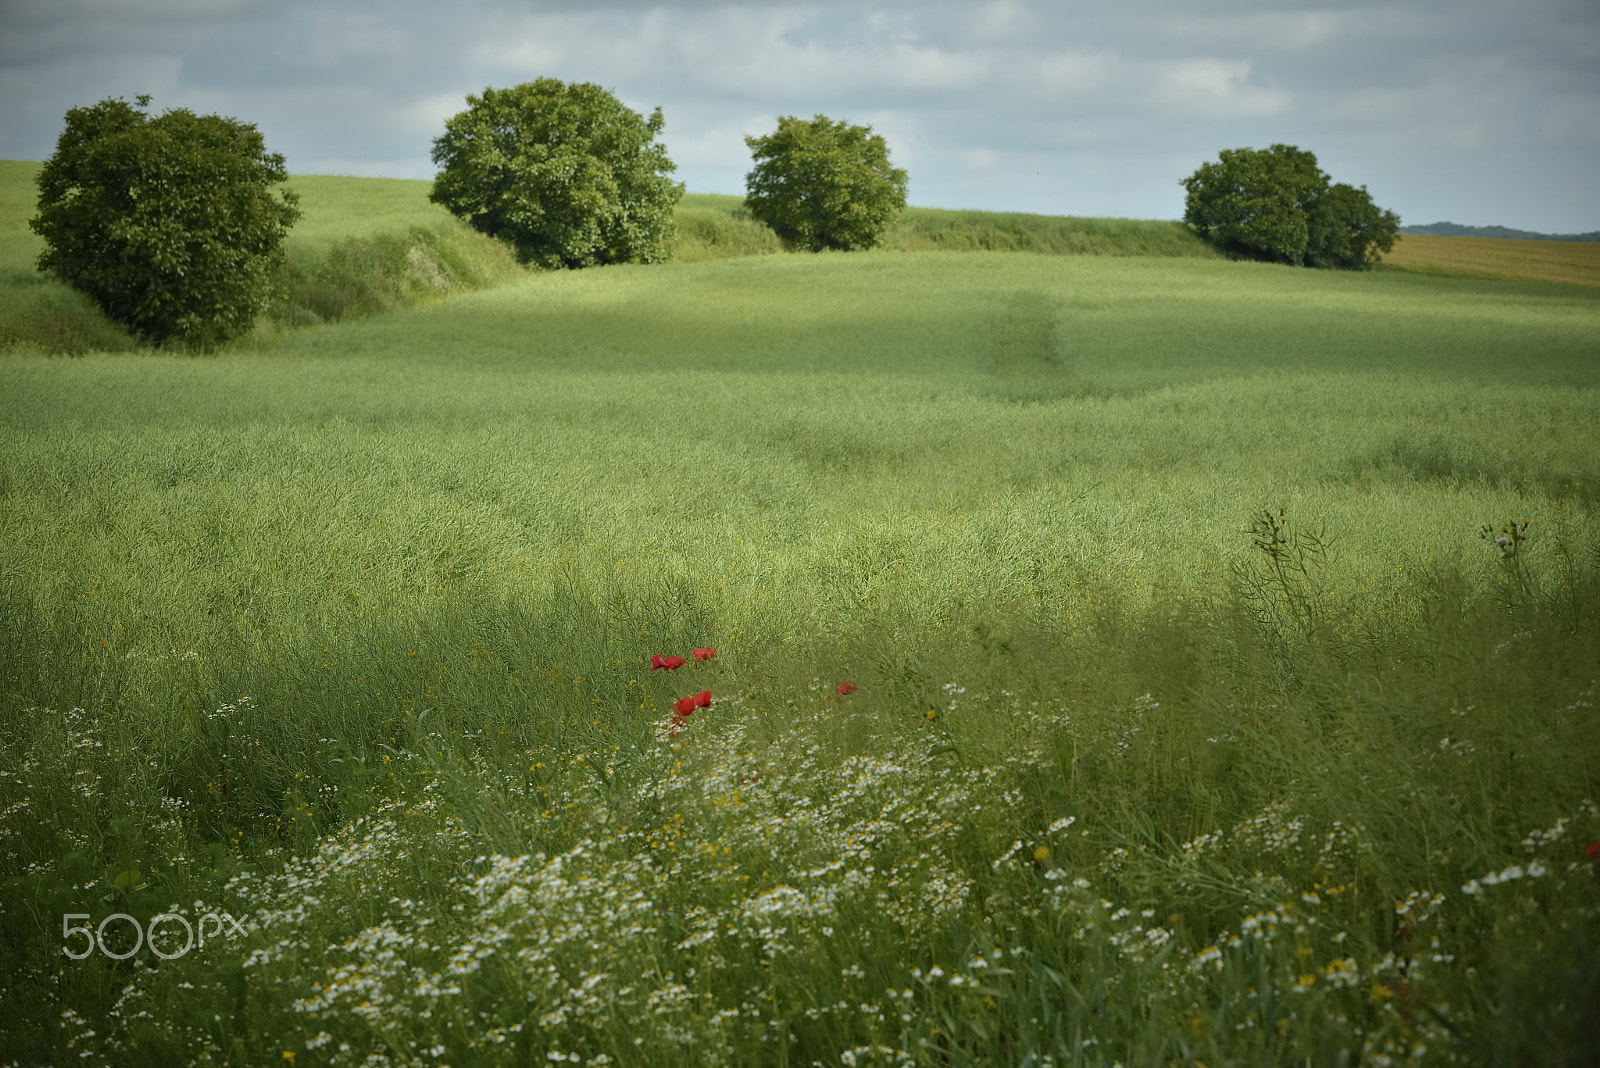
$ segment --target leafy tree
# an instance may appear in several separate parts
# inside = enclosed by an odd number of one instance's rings
[[[1230,255],[1305,266],[1363,269],[1378,259],[1378,253],[1391,250],[1400,225],[1398,215],[1375,206],[1365,188],[1331,183],[1312,153],[1278,143],[1267,150],[1239,149],[1222,151],[1218,162],[1207,162],[1181,183],[1187,190],[1185,221]]]
[[[674,234],[673,211],[684,188],[666,176],[676,168],[661,145],[653,142],[665,124],[658,107],[647,121],[599,85],[543,78],[508,89],[487,88],[481,96],[468,96],[468,108],[448,120],[445,133],[433,142],[432,159],[440,168],[431,198],[485,234],[510,242],[522,263],[571,268],[627,262],[655,263],[668,259]]]
[[[28,225],[47,242],[37,266],[91,297],[109,317],[149,340],[206,351],[248,330],[278,289],[286,231],[299,217],[296,194],[271,188],[287,179],[283,155],[265,151],[263,138],[253,125],[215,115],[201,116],[177,108],[152,119],[144,112],[150,98],[142,94],[134,107],[119,99],[69,110],[55,153],[38,174],[38,213]]]
[[[1358,189],[1341,182],[1330,186],[1317,200],[1307,215],[1308,231],[1306,266],[1364,270],[1379,259],[1379,254],[1391,251],[1399,232],[1400,220],[1398,214],[1375,206],[1364,185]]]
[[[812,251],[865,249],[877,245],[897,214],[906,206],[907,173],[890,165],[886,142],[868,127],[851,125],[818,115],[808,122],[791,116],[779,117],[777,131],[764,137],[745,137],[756,164],[747,177],[746,207],[753,217],[769,225],[784,241]]]

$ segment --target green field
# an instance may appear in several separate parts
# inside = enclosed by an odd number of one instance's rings
[[[1584,1064],[1600,1053],[1600,898],[1588,845],[1600,839],[1600,292],[1584,287],[1406,273],[1305,271],[1196,255],[1172,224],[1033,222],[967,212],[907,218],[895,248],[864,254],[782,255],[715,197],[685,202],[692,253],[672,265],[504,275],[286,329],[210,358],[137,350],[54,357],[22,343],[0,352],[0,999],[0,1064],[598,1064]],[[417,249],[417,230],[449,234],[408,184],[302,178],[309,211],[292,257],[314,278],[340,249]],[[132,921],[227,914],[240,923],[172,961],[133,944]],[[26,286],[27,239],[3,233],[4,278]],[[117,915],[94,952],[62,931]],[[706,690],[713,701],[672,730],[673,703]],[[166,919],[156,945],[176,955],[182,924]],[[464,262],[494,263],[463,231]]]

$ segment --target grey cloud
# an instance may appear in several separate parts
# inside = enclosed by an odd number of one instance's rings
[[[1337,179],[1368,185],[1379,202],[1410,216],[1572,231],[1600,227],[1600,206],[1581,178],[1600,165],[1600,14],[1590,0],[1394,0],[1388,3],[1218,1],[1199,10],[1181,0],[1131,0],[1121,4],[1025,2],[742,4],[616,0],[464,4],[287,2],[23,0],[5,6],[0,33],[0,155],[39,158],[49,153],[64,109],[109,95],[155,92],[157,105],[219,110],[257,123],[294,169],[428,176],[427,144],[469,93],[545,75],[606,84],[635,109],[665,108],[667,142],[690,188],[737,193],[749,164],[742,135],[770,128],[777,114],[826,114],[874,123],[911,172],[914,203],[1173,218],[1182,211],[1178,179],[1222,148],[1284,141],[1312,149]]]

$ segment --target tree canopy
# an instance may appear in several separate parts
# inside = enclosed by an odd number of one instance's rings
[[[283,155],[268,152],[256,127],[233,119],[175,109],[153,118],[145,113],[150,97],[139,96],[136,107],[116,98],[68,111],[56,150],[38,174],[38,213],[28,224],[47,243],[37,265],[92,298],[108,317],[150,341],[177,343],[202,352],[247,331],[277,290],[287,229],[299,218],[296,194],[272,190],[287,178]]]
[[[906,171],[891,166],[886,141],[867,126],[852,125],[817,114],[809,122],[790,116],[779,117],[777,131],[764,137],[745,137],[756,165],[747,175],[746,207],[753,217],[769,225],[785,242],[813,251],[865,249],[877,245],[906,202],[908,181]]]
[[[1207,162],[1181,183],[1187,191],[1184,221],[1228,254],[1295,265],[1363,269],[1392,249],[1400,223],[1399,216],[1376,206],[1365,188],[1333,183],[1319,168],[1314,153],[1277,143],[1264,151],[1246,148],[1222,151],[1218,162]]]
[[[684,190],[667,176],[676,168],[656,139],[665,125],[659,107],[646,120],[599,85],[543,78],[507,89],[486,88],[482,95],[467,97],[468,108],[448,120],[445,133],[433,142],[432,159],[440,168],[431,198],[482,232],[510,242],[522,262],[540,266],[573,268],[627,262],[653,263],[668,260],[674,235],[673,210]]]

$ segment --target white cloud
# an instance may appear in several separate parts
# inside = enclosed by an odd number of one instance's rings
[[[1291,106],[1291,98],[1286,92],[1254,85],[1250,83],[1251,64],[1243,60],[1194,59],[1156,66],[1151,72],[1149,101],[1167,114],[1205,119],[1257,118],[1280,115]]]
[[[972,40],[987,44],[1014,40],[1023,37],[1040,26],[1040,19],[1024,5],[1013,0],[987,0],[971,15],[968,25],[968,31]]]
[[[1001,155],[992,149],[981,147],[963,150],[959,155],[963,166],[969,171],[978,174],[988,174],[999,170],[1001,163]]]
[[[309,13],[298,48],[302,61],[330,70],[346,66],[359,66],[374,60],[414,57],[425,60],[425,50],[408,29],[382,17],[378,12],[350,11],[328,7],[314,9]]]
[[[600,70],[626,72],[631,83],[655,76],[683,88],[740,98],[782,101],[804,96],[826,101],[872,92],[953,92],[974,90],[988,79],[989,60],[983,54],[919,45],[897,24],[866,16],[860,21],[863,34],[880,39],[869,43],[829,43],[811,34],[817,23],[815,15],[804,10],[780,9],[732,9],[708,14],[682,15],[656,9],[633,21],[610,12],[529,16],[501,23],[493,37],[479,43],[470,53],[474,65],[488,71],[514,73],[520,80],[555,71]]]
[[[1132,79],[1123,60],[1114,52],[1079,50],[1055,51],[1018,50],[1003,57],[999,65],[1007,72],[1006,81],[1013,92],[1036,99],[1062,102],[1103,92],[1120,90]]]
[[[1376,7],[1351,11],[1312,10],[1292,11],[1256,11],[1235,15],[1198,15],[1184,14],[1149,20],[1146,24],[1151,30],[1169,39],[1210,50],[1219,46],[1252,53],[1267,51],[1291,52],[1304,51],[1379,32],[1390,19],[1391,12]]]

